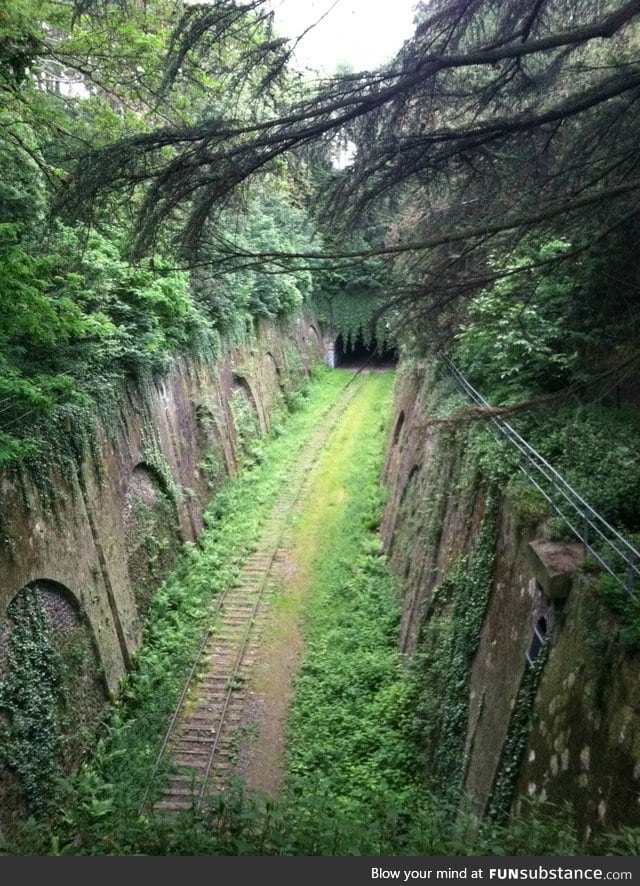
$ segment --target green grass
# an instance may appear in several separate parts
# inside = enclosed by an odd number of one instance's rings
[[[351,404],[321,458],[310,493],[313,506],[305,509],[296,529],[296,549],[307,562],[311,577],[305,610],[305,659],[298,678],[290,720],[288,772],[284,799],[291,804],[300,847],[333,854],[383,851],[384,832],[398,807],[406,802],[408,752],[403,737],[405,689],[396,639],[401,605],[380,547],[377,526],[383,505],[380,477],[389,428],[393,374],[368,375],[356,400]],[[321,800],[326,812],[322,817],[311,798]]]
[[[162,738],[191,664],[208,625],[210,600],[238,577],[243,562],[255,548],[266,516],[279,496],[304,445],[351,377],[349,373],[329,371],[320,366],[309,384],[301,393],[299,408],[263,442],[259,462],[227,481],[205,512],[205,528],[197,545],[185,545],[175,569],[153,597],[145,626],[142,644],[135,657],[133,668],[124,681],[90,763],[83,767],[71,784],[60,786],[68,795],[59,802],[70,809],[61,822],[43,823],[16,837],[18,842],[51,839],[50,826],[57,831],[56,843],[74,840],[74,851],[81,851],[85,843],[106,853],[121,849],[122,836],[136,819]]]
[[[461,814],[457,798],[436,801],[423,787],[421,749],[412,737],[412,682],[396,647],[401,603],[376,531],[384,506],[380,479],[391,414],[393,373],[359,377],[357,393],[342,417],[311,476],[309,496],[294,528],[294,553],[305,582],[302,610],[305,651],[290,709],[287,758],[282,795],[277,802],[248,791],[241,783],[225,797],[213,798],[201,811],[168,817],[139,812],[158,747],[196,649],[207,626],[209,601],[238,575],[240,565],[257,543],[264,519],[278,497],[303,446],[351,376],[336,369],[318,374],[301,406],[263,446],[260,461],[228,483],[211,504],[199,546],[186,548],[175,571],[154,596],[142,646],[92,758],[66,788],[59,817],[49,822],[26,822],[17,840],[5,847],[5,854],[180,855],[578,855],[574,831],[565,810],[531,809],[527,818],[483,826],[471,815]]]

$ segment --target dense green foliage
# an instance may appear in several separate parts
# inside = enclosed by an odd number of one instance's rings
[[[576,297],[579,284],[577,277],[561,267],[557,275],[549,279],[542,279],[536,287],[535,298],[531,298],[517,275],[519,269],[529,266],[534,261],[549,261],[568,250],[569,244],[562,241],[552,241],[536,251],[521,249],[498,266],[495,260],[488,265],[501,273],[516,275],[502,277],[470,303],[467,321],[456,337],[455,358],[484,389],[489,388],[498,398],[502,390],[511,398],[524,397],[567,384],[578,359],[576,335],[571,333],[568,323],[571,297]]]
[[[456,805],[425,792],[421,772],[422,746],[411,737],[412,694],[417,687],[394,646],[400,607],[394,582],[375,535],[382,506],[378,478],[387,426],[391,376],[379,376],[370,382],[364,426],[349,425],[319,466],[334,489],[345,491],[347,506],[327,521],[311,507],[305,519],[327,525],[319,541],[306,632],[309,651],[299,676],[290,729],[291,740],[284,796],[277,804],[246,792],[241,784],[197,812],[165,817],[148,812],[148,801],[161,786],[163,771],[156,772],[156,784],[149,784],[156,752],[203,630],[211,598],[237,575],[238,565],[254,547],[263,520],[309,434],[349,377],[337,370],[315,380],[303,404],[267,443],[261,461],[228,483],[212,501],[200,546],[186,548],[178,566],[152,599],[143,644],[92,755],[65,784],[50,818],[24,819],[3,850],[11,854],[76,855],[218,855],[465,854],[572,853],[577,843],[565,811],[533,808],[526,827],[517,820],[505,827],[491,823],[484,831],[472,817],[453,813]],[[336,461],[346,438],[353,451],[349,459]],[[38,698],[50,688],[46,680],[38,690]]]
[[[495,555],[495,515],[490,513],[486,517],[477,543],[467,562],[460,562],[437,588],[424,621],[416,652],[411,656],[411,668],[414,676],[413,727],[418,745],[422,748],[426,782],[435,795],[451,802],[461,795],[466,767],[464,756],[470,696],[470,670],[477,648],[493,581],[493,563]],[[442,701],[446,697],[448,703],[443,708]]]
[[[2,773],[0,784],[4,807],[3,819],[13,823],[31,818],[45,822],[57,808],[63,793],[64,778],[78,766],[79,758],[92,744],[106,698],[95,649],[86,625],[60,597],[57,602],[58,610],[61,605],[66,615],[55,623],[46,607],[39,585],[34,583],[22,590],[9,606],[3,628],[4,677],[0,682],[1,745],[0,762]]]
[[[24,804],[28,813],[42,816],[51,809],[56,800],[56,781],[61,777],[60,760],[61,733],[57,710],[63,703],[61,679],[61,661],[52,641],[49,626],[34,589],[27,589],[13,602],[8,613],[12,626],[8,664],[9,676],[0,686],[0,708],[7,720],[2,739],[2,764],[18,776],[24,795]]]
[[[226,0],[190,9],[172,0],[128,4],[46,0],[8,0],[0,13],[0,466],[31,471],[53,508],[52,463],[70,478],[94,441],[95,412],[113,415],[125,385],[145,385],[181,353],[211,359],[250,335],[261,318],[283,320],[311,304],[325,329],[345,342],[401,342],[404,359],[447,353],[524,435],[604,517],[632,539],[640,533],[640,431],[637,414],[638,323],[637,6],[620,2],[548,3],[437,0],[417,10],[415,36],[383,72],[337,76],[314,91],[286,69],[287,50],[255,2],[241,10]],[[175,826],[139,813],[157,744],[205,622],[208,598],[232,578],[311,423],[318,420],[341,377],[335,377],[309,411],[301,395],[287,394],[295,417],[270,448],[258,441],[256,420],[239,388],[230,402],[246,473],[215,496],[201,549],[188,549],[161,591],[137,588],[149,612],[144,645],[92,760],[68,783],[61,779],[63,672],[41,612],[29,593],[11,611],[10,677],[0,685],[0,705],[15,727],[2,748],[4,764],[23,779],[23,806],[45,820],[41,830],[16,834],[21,851],[118,854],[265,854],[571,852],[579,848],[569,821],[540,809],[502,829],[535,685],[533,674],[521,690],[489,824],[458,816],[469,673],[491,578],[491,549],[484,534],[476,552],[439,588],[409,675],[394,650],[398,610],[392,578],[371,533],[380,507],[375,490],[382,425],[365,433],[372,445],[347,479],[360,492],[332,544],[335,556],[320,582],[291,725],[292,749],[285,800],[277,808],[239,792]],[[509,492],[522,526],[540,526],[554,540],[573,537],[520,476],[511,452],[478,425],[466,437],[469,474]],[[628,653],[640,647],[639,607],[606,578],[597,588],[622,623],[620,642]],[[149,461],[166,483],[168,515],[174,490],[161,459],[154,463],[155,432],[145,427]],[[355,144],[354,161],[339,170],[330,163],[336,137]],[[429,542],[437,540],[445,499],[440,489],[428,526]],[[213,490],[223,473],[215,452],[202,465]],[[150,576],[165,543],[157,538],[144,549]],[[46,823],[64,788],[66,817]],[[430,762],[427,794],[419,777],[426,754]]]
[[[317,280],[312,305],[321,324],[335,337],[341,335],[347,352],[359,338],[367,348],[375,344],[381,349],[393,340],[386,312],[393,283],[393,278],[383,260],[376,255],[356,262],[337,262],[324,268],[316,270],[314,276]],[[349,231],[349,241],[355,249],[367,250],[372,248],[380,236],[379,225],[371,219]],[[326,249],[338,248],[338,244],[332,242],[331,226],[323,227]]]
[[[450,349],[463,329],[466,344],[497,360],[493,375],[522,387],[556,389],[587,375],[638,367],[635,337],[638,315],[637,164],[638,8],[635,2],[586,0],[582,3],[517,0],[480,0],[471,4],[436,0],[416,6],[416,33],[379,72],[344,73],[287,96],[257,116],[252,107],[233,108],[217,103],[190,128],[170,126],[87,153],[70,188],[75,204],[85,204],[116,188],[130,188],[143,202],[138,247],[179,227],[182,249],[196,261],[214,235],[226,239],[216,267],[243,266],[247,259],[244,240],[225,237],[223,208],[282,162],[311,168],[311,209],[324,234],[325,248],[254,251],[250,259],[290,270],[311,265],[327,276],[328,290],[369,274],[374,257],[382,258],[390,277],[382,287],[388,318],[406,345],[418,351]],[[330,158],[349,144],[350,161],[332,169]],[[477,321],[486,322],[495,335],[476,338]],[[270,67],[274,77],[282,70],[280,56]],[[191,51],[198,51],[197,34],[192,33]],[[204,34],[208,18],[201,12]]]
[[[128,8],[114,4],[81,13],[73,2],[52,3],[47,0],[12,1],[0,18],[5,56],[0,62],[0,172],[0,281],[4,305],[0,325],[0,465],[35,455],[48,438],[53,449],[70,449],[51,431],[65,415],[85,426],[97,401],[103,408],[110,392],[114,403],[124,382],[163,372],[176,352],[217,357],[223,340],[230,343],[244,337],[257,319],[289,316],[298,312],[313,288],[309,272],[265,274],[257,267],[207,275],[206,258],[198,269],[182,270],[169,234],[132,262],[133,222],[139,198],[106,198],[93,205],[90,218],[64,212],[54,217],[51,209],[73,177],[77,158],[89,149],[142,132],[162,122],[184,125],[215,109],[245,102],[259,115],[275,99],[267,92],[258,100],[249,79],[239,85],[231,75],[246,49],[242,30],[223,32],[215,53],[188,53],[170,89],[160,60],[171,55],[182,5],[165,0]],[[290,250],[314,238],[286,164],[281,164],[262,183],[224,213],[228,237],[239,232],[246,251]],[[255,46],[267,41],[266,25],[253,21]],[[285,78],[275,91],[286,89]]]
[[[276,802],[248,791],[239,783],[195,812],[166,817],[148,812],[149,802],[163,783],[162,769],[149,781],[158,747],[207,620],[208,602],[237,575],[238,566],[254,547],[264,520],[306,439],[349,377],[344,373],[322,371],[307,391],[302,404],[266,442],[260,462],[228,482],[213,500],[199,547],[188,546],[177,566],[152,600],[143,644],[91,756],[71,779],[60,782],[54,811],[19,823],[1,851],[14,855],[472,855],[573,855],[582,852],[568,809],[537,802],[525,803],[522,817],[481,823],[465,809],[455,788],[462,764],[455,722],[459,704],[450,707],[451,744],[439,749],[443,780],[425,790],[423,727],[433,727],[434,714],[415,704],[425,687],[422,655],[408,668],[395,647],[400,605],[394,580],[375,536],[383,504],[378,479],[387,430],[390,376],[371,379],[362,419],[352,418],[322,459],[314,491],[327,493],[326,505],[304,510],[298,529],[303,540],[320,526],[305,629],[308,652],[298,678],[289,730],[289,749],[284,795]],[[488,545],[482,545],[468,574],[459,572],[460,606],[450,610],[453,656],[440,664],[442,678],[464,707],[462,689],[477,635],[477,621],[489,572]],[[598,850],[626,853],[636,837],[633,829],[603,838]],[[479,604],[468,613],[462,604],[476,584]],[[41,699],[56,686],[45,679],[34,697]],[[345,511],[331,507],[334,493],[345,499]],[[48,726],[38,702],[38,729]],[[48,770],[38,773],[40,789]],[[30,757],[30,767],[37,767],[38,757]],[[347,445],[350,458],[339,457]]]
[[[269,446],[265,448],[260,461],[233,481],[228,481],[214,498],[205,516],[207,527],[197,547],[187,544],[172,574],[153,596],[145,624],[144,639],[133,669],[122,684],[118,701],[93,752],[91,763],[82,767],[68,788],[71,793],[66,805],[69,821],[56,821],[48,840],[72,839],[77,828],[82,851],[104,854],[126,850],[125,840],[134,839],[137,828],[146,829],[145,820],[137,820],[151,778],[155,756],[209,617],[207,604],[221,589],[238,577],[239,565],[253,549],[269,507],[273,505],[295,459],[312,429],[321,419],[345,381],[339,374],[322,373],[324,380],[308,408],[296,410],[287,423],[285,434],[282,428],[274,428]],[[162,829],[162,823],[154,821],[153,826]]]

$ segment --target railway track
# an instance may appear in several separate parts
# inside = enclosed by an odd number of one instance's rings
[[[269,617],[270,601],[274,591],[285,580],[281,567],[284,562],[283,538],[291,517],[307,486],[311,470],[332,430],[358,390],[358,386],[347,383],[337,403],[332,406],[300,455],[288,479],[287,486],[266,519],[257,549],[245,562],[238,580],[212,601],[212,626],[204,637],[167,730],[154,766],[151,783],[162,765],[170,763],[171,773],[161,796],[153,804],[154,811],[171,813],[198,808],[207,797],[223,792],[234,772],[239,732],[246,720],[247,689],[254,666],[259,657],[261,632]]]

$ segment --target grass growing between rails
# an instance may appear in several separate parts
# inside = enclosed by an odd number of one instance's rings
[[[309,579],[304,610],[305,656],[298,676],[289,718],[287,770],[280,804],[266,804],[263,821],[269,825],[254,834],[256,851],[268,854],[343,856],[454,855],[530,852],[570,854],[577,844],[565,812],[533,814],[527,829],[516,821],[507,828],[484,829],[474,817],[460,812],[457,796],[447,803],[424,790],[422,754],[413,729],[415,686],[397,645],[402,604],[377,533],[385,499],[380,479],[388,437],[393,375],[389,373],[369,376],[326,446],[315,473],[307,505],[296,526],[295,559]],[[445,709],[450,699],[440,699]]]
[[[379,827],[389,828],[388,813],[405,794],[407,751],[403,741],[404,691],[401,662],[396,646],[401,607],[381,550],[377,530],[382,508],[380,477],[391,416],[392,373],[368,375],[361,392],[348,409],[320,459],[308,500],[314,504],[305,509],[296,527],[295,552],[310,577],[305,609],[305,658],[298,678],[289,724],[289,754],[284,793],[291,853],[337,855],[383,851],[388,843]]]
[[[358,378],[359,389],[330,438],[312,475],[310,492],[294,530],[294,555],[305,580],[303,629],[306,648],[290,710],[287,757],[280,799],[270,800],[240,783],[227,795],[212,798],[198,811],[165,816],[139,812],[157,750],[197,646],[207,625],[207,604],[234,576],[259,536],[259,530],[308,437],[351,376],[339,370],[319,373],[301,407],[266,444],[258,462],[228,484],[212,503],[200,546],[186,549],[175,572],[154,597],[143,644],[94,755],[60,796],[61,815],[53,821],[27,823],[15,844],[5,847],[5,854],[60,855],[329,855],[573,855],[579,849],[567,810],[531,807],[528,817],[485,826],[460,811],[458,799],[437,800],[423,789],[421,752],[411,728],[415,687],[396,646],[401,603],[379,541],[378,526],[383,504],[380,476],[391,413],[393,373],[378,373]]]
[[[54,821],[26,821],[20,834],[5,836],[4,850],[16,855],[23,845],[28,854],[55,854],[62,845],[70,852],[96,851],[100,854],[127,854],[130,830],[137,832],[140,807],[158,749],[195,653],[208,626],[210,600],[238,577],[242,563],[255,546],[264,520],[288,479],[292,467],[314,428],[319,425],[350,377],[345,373],[333,373],[319,366],[284,425],[274,428],[269,437],[255,443],[252,452],[255,463],[235,478],[229,480],[207,508],[204,530],[197,545],[186,544],[174,571],[153,597],[145,626],[142,644],[135,658],[134,668],[125,679],[92,758],[71,782],[60,782],[55,806],[66,811]]]

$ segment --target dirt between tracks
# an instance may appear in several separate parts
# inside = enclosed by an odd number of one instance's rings
[[[302,659],[303,643],[301,617],[306,578],[295,562],[291,549],[287,550],[282,560],[281,571],[282,583],[272,602],[270,618],[265,627],[260,647],[260,653],[248,686],[245,723],[239,734],[237,773],[251,790],[263,793],[272,799],[277,799],[281,788],[286,747],[286,723],[295,675]]]

